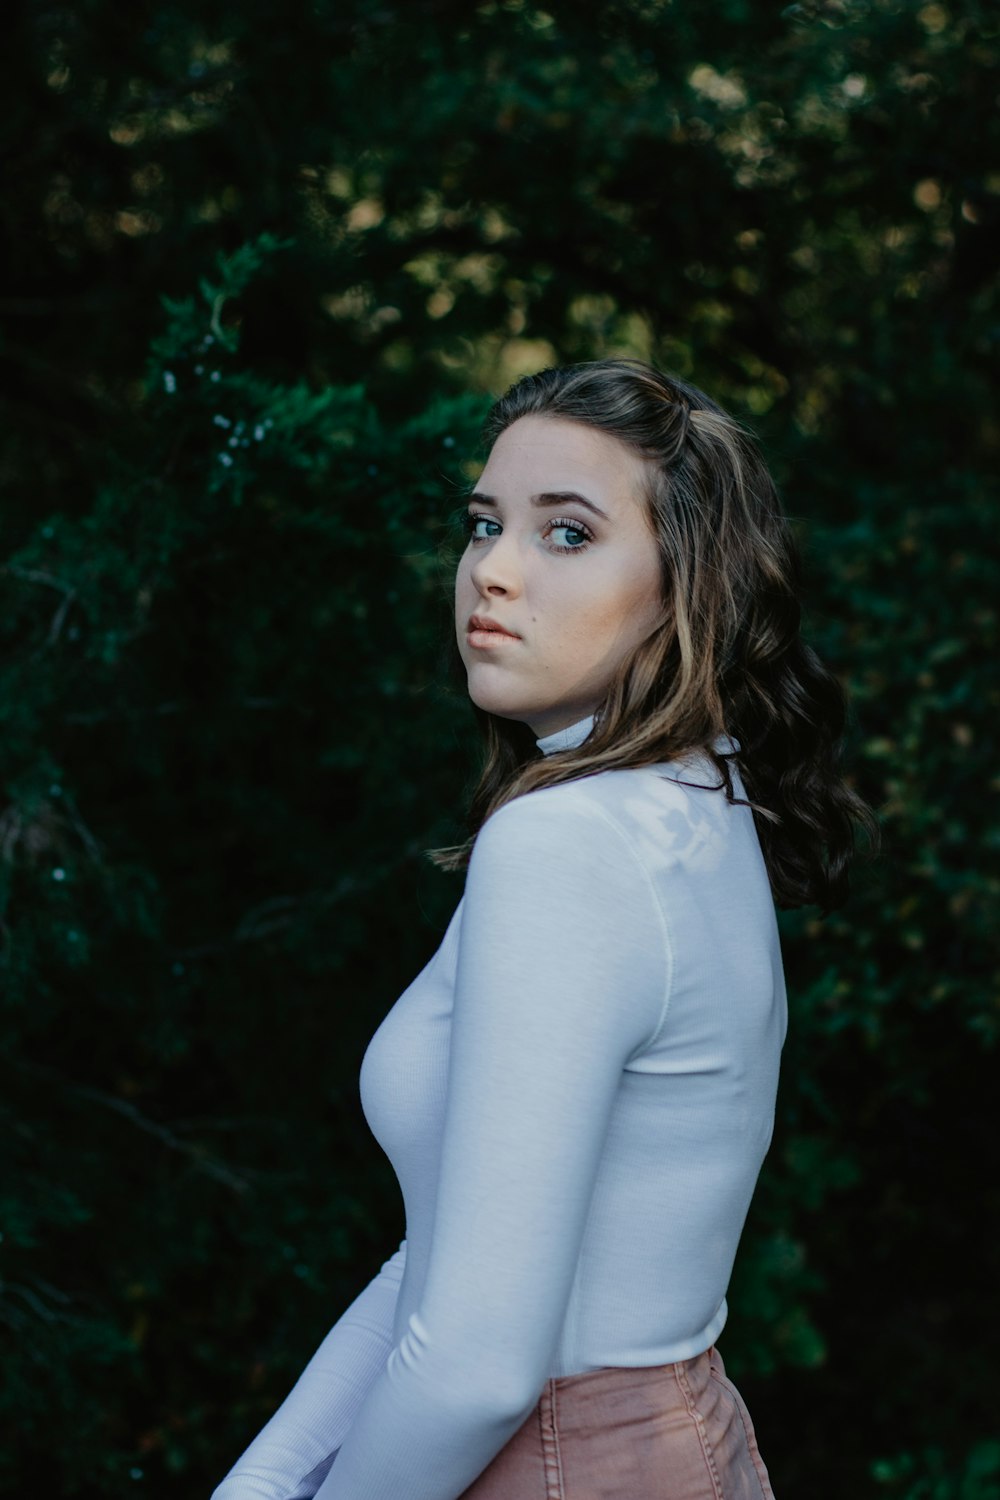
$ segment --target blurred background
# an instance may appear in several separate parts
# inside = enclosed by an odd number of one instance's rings
[[[809,0],[789,5],[669,0],[165,0],[31,2],[5,13],[0,361],[2,419],[0,916],[2,1172],[2,1495],[206,1497],[290,1388],[320,1340],[404,1234],[399,1189],[359,1109],[357,1074],[368,1037],[438,944],[462,887],[421,852],[458,838],[479,752],[471,706],[445,670],[458,504],[481,459],[477,428],[490,400],[524,371],[613,353],[643,357],[703,387],[758,434],[804,551],[807,634],[851,692],[850,773],[885,825],[884,858],[859,869],[847,909],[781,913],[791,1015],[775,1135],[741,1247],[721,1349],[749,1404],[779,1500],[987,1500],[1000,1495],[995,1359],[998,1144],[993,1118],[998,1030],[997,500],[1000,199],[1000,11],[976,0]]]

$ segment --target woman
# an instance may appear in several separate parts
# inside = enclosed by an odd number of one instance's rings
[[[402,1183],[408,1237],[329,1333],[288,1398],[215,1492],[213,1500],[459,1500],[759,1500],[772,1494],[749,1416],[715,1346],[727,1318],[726,1288],[757,1175],[770,1140],[787,1008],[774,906],[842,903],[856,824],[877,835],[874,818],[835,768],[846,708],[838,683],[799,636],[798,562],[771,480],[748,435],[701,391],[633,360],[606,360],[542,372],[517,383],[491,411],[489,456],[464,520],[469,538],[454,581],[457,652],[488,752],[464,845],[430,854],[444,868],[467,868],[466,887],[437,952],[375,1032],[360,1070],[364,1113]]]

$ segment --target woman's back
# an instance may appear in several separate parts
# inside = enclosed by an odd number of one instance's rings
[[[839,681],[800,637],[799,556],[770,475],[749,434],[702,391],[634,359],[605,359],[526,375],[492,406],[484,430],[490,451],[461,517],[468,539],[455,573],[455,663],[483,730],[485,753],[462,845],[426,852],[442,869],[467,869],[466,888],[435,956],[394,1005],[367,1048],[360,1077],[367,1122],[394,1165],[404,1198],[407,1238],[330,1332],[292,1392],[214,1498],[289,1500],[288,1488],[327,1500],[527,1500],[537,1495],[692,1500],[705,1494],[771,1498],[749,1415],[716,1350],[736,1248],[771,1132],[787,1011],[775,907],[843,904],[856,825],[878,833],[874,817],[837,768],[847,709]]]
[[[774,908],[750,808],[729,804],[707,758],[608,772],[528,793],[505,806],[481,829],[465,891],[437,953],[389,1013],[367,1050],[360,1077],[366,1118],[397,1171],[407,1211],[405,1268],[394,1324],[397,1366],[391,1385],[402,1406],[443,1385],[473,1413],[515,1414],[535,1400],[543,1380],[607,1366],[656,1365],[687,1358],[712,1344],[726,1320],[725,1291],[753,1187],[770,1138],[787,1009]],[[544,750],[584,738],[590,718],[540,744]]]

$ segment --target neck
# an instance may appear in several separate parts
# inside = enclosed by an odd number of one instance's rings
[[[536,746],[546,755],[562,750],[577,747],[585,740],[593,727],[594,715],[588,714],[568,726],[536,739]]]

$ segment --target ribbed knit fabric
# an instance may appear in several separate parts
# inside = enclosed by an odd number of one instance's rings
[[[400,1179],[407,1237],[328,1334],[286,1400],[213,1493],[220,1500],[456,1500],[525,1421],[547,1379],[605,1367],[656,1365],[690,1358],[713,1345],[727,1320],[726,1289],[754,1186],[770,1139],[787,1010],[776,917],[750,807],[729,805],[710,760],[698,754],[683,762],[604,772],[526,794],[496,811],[478,834],[461,899],[435,955],[387,1014],[365,1051],[360,1080],[364,1115]],[[591,717],[536,742],[545,754],[582,743],[594,723]],[[734,794],[746,795],[733,762]],[[715,749],[737,748],[722,736]]]

